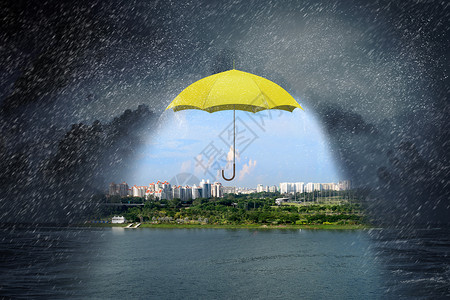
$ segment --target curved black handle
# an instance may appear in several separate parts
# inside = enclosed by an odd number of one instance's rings
[[[229,179],[225,177],[224,172],[224,170],[222,170],[222,177],[227,181],[232,181],[235,177],[235,163],[233,163],[233,176],[230,178]]]

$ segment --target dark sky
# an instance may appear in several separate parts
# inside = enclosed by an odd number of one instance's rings
[[[70,1],[3,1],[0,8],[0,61],[0,151],[1,217],[10,220],[29,220],[41,215],[45,219],[65,220],[68,211],[80,209],[84,200],[119,172],[125,172],[132,155],[141,144],[141,132],[153,126],[165,105],[189,83],[204,76],[231,68],[233,58],[239,69],[266,77],[280,84],[314,111],[325,127],[340,166],[356,184],[369,190],[371,208],[386,221],[407,225],[446,222],[449,214],[449,170],[448,39],[449,4],[445,1],[416,1],[162,1],[95,1],[75,4]]]

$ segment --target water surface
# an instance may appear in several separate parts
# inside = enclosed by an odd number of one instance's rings
[[[426,298],[433,294],[438,297],[445,297],[448,293],[448,259],[433,257],[442,263],[408,260],[415,255],[426,254],[425,248],[430,247],[441,256],[448,248],[448,243],[439,238],[439,244],[419,244],[417,235],[402,238],[385,232],[353,231],[297,230],[165,229],[129,229],[117,228],[95,229],[78,229],[37,228],[31,229],[10,229],[1,231],[0,296],[20,298],[53,298],[106,299],[117,298],[156,299],[202,298],[215,299],[245,298],[252,299],[337,299]],[[422,293],[413,290],[421,285]],[[410,242],[417,246],[411,249]]]

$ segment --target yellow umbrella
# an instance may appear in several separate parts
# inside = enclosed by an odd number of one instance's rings
[[[210,113],[225,110],[233,110],[234,126],[233,155],[233,176],[230,178],[226,178],[222,169],[222,175],[225,180],[230,181],[234,179],[235,175],[235,110],[241,110],[254,113],[268,109],[274,109],[285,110],[291,112],[296,108],[303,109],[292,96],[281,87],[273,82],[262,77],[249,73],[233,69],[206,77],[195,82],[182,91],[169,105],[166,109],[172,109],[175,111],[190,109],[197,109],[206,111]]]

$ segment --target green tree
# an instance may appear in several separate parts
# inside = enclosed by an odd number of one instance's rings
[[[175,198],[168,201],[168,203],[169,207],[173,209],[176,209],[181,207],[181,199],[177,198]]]

